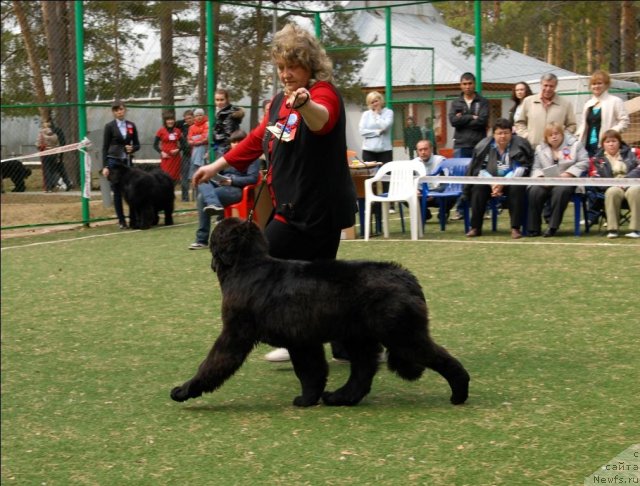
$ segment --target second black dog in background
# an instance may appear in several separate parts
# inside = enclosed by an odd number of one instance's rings
[[[134,167],[129,167],[122,164],[116,164],[111,169],[108,179],[115,186],[119,186],[125,200],[129,206],[130,214],[129,226],[133,229],[147,229],[159,223],[159,211],[164,212],[164,225],[173,225],[174,202],[175,198],[173,181],[166,173],[159,169],[154,169],[147,171]]]

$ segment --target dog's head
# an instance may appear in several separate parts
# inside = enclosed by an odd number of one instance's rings
[[[255,223],[248,221],[244,221],[237,218],[225,218],[219,223],[215,227],[211,235],[210,242],[210,248],[212,255],[212,260],[211,267],[214,271],[219,273],[221,269],[233,267],[239,262],[243,262],[255,258],[265,257],[268,253],[268,245],[260,229]]]
[[[130,168],[124,164],[116,163],[110,168],[108,178],[109,182],[114,185],[118,185],[122,184],[125,178],[129,172]]]

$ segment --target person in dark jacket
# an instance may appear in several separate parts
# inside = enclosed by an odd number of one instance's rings
[[[500,117],[493,126],[493,135],[487,137],[478,143],[474,150],[473,157],[467,172],[467,176],[519,177],[528,176],[533,162],[533,152],[532,148],[526,139],[513,134],[513,124],[508,120]],[[481,236],[484,216],[488,201],[492,197],[507,196],[503,204],[507,204],[509,208],[512,238],[517,239],[521,238],[521,228],[526,196],[526,186],[516,185],[492,185],[469,184],[464,187],[464,197],[471,202],[471,228],[465,236],[470,237]]]
[[[265,117],[246,139],[213,163],[199,168],[193,177],[193,184],[205,182],[230,165],[242,171],[264,152],[269,166],[266,178],[275,212],[265,228],[265,236],[269,244],[269,254],[275,258],[309,261],[336,258],[342,229],[353,226],[357,209],[355,188],[352,181],[346,155],[346,118],[343,100],[333,83],[333,71],[331,61],[317,39],[306,30],[293,24],[288,24],[275,34],[271,54],[284,90],[275,96]],[[290,359],[286,349],[279,349],[266,356],[269,361],[284,361]],[[334,358],[345,357],[332,343]]]
[[[487,136],[487,131],[489,119],[489,101],[476,92],[475,77],[472,73],[466,72],[461,76],[460,83],[462,92],[459,98],[452,101],[449,113],[449,119],[450,123],[454,128],[454,157],[459,158],[472,157],[474,148],[481,140]]]
[[[232,133],[239,130],[241,122],[244,116],[244,110],[231,104],[229,98],[229,94],[228,90],[219,88],[215,92],[216,117],[214,128],[214,145],[216,153],[216,158],[220,157],[230,149],[230,144],[229,139]]]
[[[102,173],[105,178],[108,178],[110,170],[115,164],[123,164],[128,166],[132,166],[133,154],[140,149],[140,144],[137,129],[134,123],[125,119],[126,111],[126,107],[122,102],[116,101],[112,106],[112,111],[114,120],[106,124],[104,129],[103,148],[102,152],[103,160],[103,166]],[[124,213],[122,195],[119,188],[112,184],[114,205],[120,228],[123,229],[127,228],[126,219]]]

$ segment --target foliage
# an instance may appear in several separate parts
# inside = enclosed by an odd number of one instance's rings
[[[546,0],[542,1],[507,1],[481,2],[483,53],[490,56],[499,55],[501,47],[506,47],[572,71],[587,74],[600,67],[607,68],[615,60],[614,56],[620,56],[619,29],[625,26],[620,24],[611,25],[610,14],[624,2],[595,3],[586,1],[570,1]],[[474,1],[459,1],[455,2],[436,2],[435,7],[442,12],[447,25],[469,34],[474,34]],[[474,45],[457,36],[452,42],[466,55],[473,55]],[[640,49],[637,33],[634,41],[622,45],[635,53]],[[629,70],[636,70],[634,65]]]
[[[272,85],[272,66],[269,47],[272,39],[272,19],[273,11],[259,8],[272,2],[255,2],[255,8],[243,8],[239,11],[237,5],[227,6],[222,11],[220,26],[220,35],[219,80],[221,84],[232,87],[236,97],[249,93],[252,83],[256,78],[261,80],[261,91]],[[361,49],[328,52],[334,63],[334,76],[338,87],[346,98],[360,96],[360,79],[357,74],[364,63],[367,54]],[[361,44],[350,23],[352,12],[338,11],[321,16],[323,24],[321,41],[326,48]],[[282,28],[287,21],[303,24],[313,21],[313,12],[308,10],[309,2],[287,2],[288,11],[278,12],[277,27]],[[338,8],[333,1],[314,2],[313,7],[322,10]]]

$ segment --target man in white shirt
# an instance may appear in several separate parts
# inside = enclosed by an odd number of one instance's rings
[[[412,160],[415,161],[419,161],[423,163],[425,167],[427,175],[431,175],[435,173],[437,169],[445,159],[445,157],[433,153],[433,147],[430,140],[419,140],[416,145],[416,150],[419,156]],[[432,197],[428,197],[427,202],[427,206],[434,207],[438,207],[438,203]],[[439,183],[428,183],[429,191],[438,191]],[[431,212],[427,209],[426,221],[432,218]],[[446,209],[450,210],[450,207]]]

